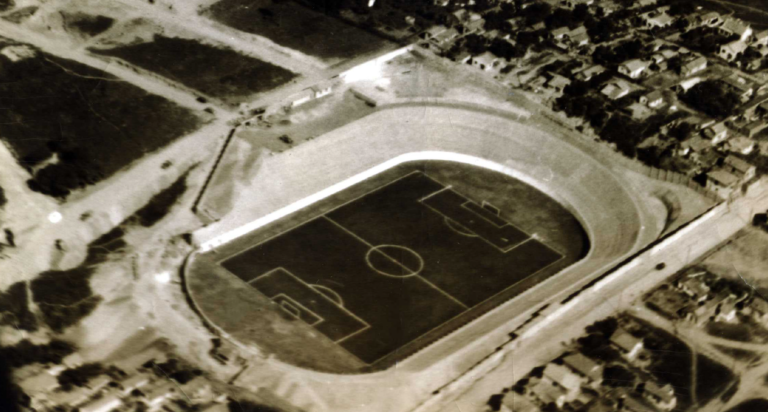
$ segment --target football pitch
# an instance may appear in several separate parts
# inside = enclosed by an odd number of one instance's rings
[[[539,241],[534,233],[526,233],[504,218],[504,211],[481,199],[470,199],[449,185],[445,185],[421,171],[414,171],[278,235],[268,239],[220,262],[222,266],[270,299],[289,316],[305,323],[367,365],[383,363],[404,352],[412,352],[488,310],[488,303],[501,294],[519,293],[552,275],[544,269],[564,258],[563,254]]]

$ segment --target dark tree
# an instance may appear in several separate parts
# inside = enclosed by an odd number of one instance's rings
[[[715,81],[705,81],[695,85],[684,94],[681,97],[683,101],[692,107],[714,118],[720,119],[732,115],[741,102],[738,96],[731,92],[723,85]]]
[[[603,385],[613,387],[633,387],[636,377],[634,373],[622,366],[616,365],[612,365],[605,368],[603,372]]]
[[[65,370],[56,377],[59,384],[64,391],[69,391],[77,387],[84,387],[88,381],[106,372],[105,368],[100,363],[87,363],[75,368]]]

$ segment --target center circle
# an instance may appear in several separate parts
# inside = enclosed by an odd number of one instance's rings
[[[418,275],[424,268],[424,261],[418,253],[411,249],[404,246],[396,245],[378,245],[369,249],[365,257],[367,265],[373,270],[384,276],[402,278],[414,276]]]

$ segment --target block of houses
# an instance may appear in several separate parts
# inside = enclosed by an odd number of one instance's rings
[[[636,359],[643,349],[643,340],[634,336],[622,329],[619,329],[611,336],[610,341],[611,345],[618,349],[620,353],[630,361],[632,361]]]
[[[740,41],[747,41],[752,35],[753,31],[750,25],[740,19],[732,17],[728,17],[719,28],[720,32],[725,35],[734,35],[738,36]]]
[[[601,89],[601,93],[607,97],[612,100],[616,100],[627,95],[631,90],[631,85],[627,82],[621,79],[614,79],[609,82]]]
[[[729,135],[728,133],[728,129],[724,122],[718,122],[707,128],[703,130],[703,134],[713,145],[717,145],[727,139]]]
[[[633,79],[638,79],[649,66],[649,62],[638,59],[632,59],[621,64],[618,68],[618,72],[624,75]]]
[[[602,382],[603,366],[581,353],[578,352],[567,356],[563,359],[564,365],[568,367],[582,377],[587,379],[589,383],[595,386],[599,386]]]
[[[682,76],[687,77],[695,74],[700,72],[706,68],[708,63],[707,59],[703,56],[701,56],[683,64],[680,69]]]
[[[742,55],[746,50],[748,46],[744,41],[740,40],[736,40],[720,46],[720,48],[718,51],[718,56],[725,60],[730,62],[733,61]]]
[[[660,410],[667,411],[674,409],[677,403],[674,389],[670,384],[660,385],[653,380],[645,382],[644,387],[643,396]]]
[[[658,108],[664,104],[664,97],[663,93],[659,90],[655,90],[651,92],[640,97],[640,103],[646,105],[651,108]]]
[[[741,153],[739,154],[747,155],[751,153],[755,150],[757,143],[753,140],[741,135],[736,135],[728,140],[725,144],[728,151],[735,153]]]
[[[606,68],[600,65],[594,65],[582,70],[576,74],[576,79],[582,81],[587,81],[591,79],[595,76],[600,74],[606,71]]]

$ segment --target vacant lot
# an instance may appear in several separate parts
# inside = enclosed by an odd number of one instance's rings
[[[389,43],[383,39],[336,19],[302,6],[292,1],[256,0],[221,0],[204,12],[211,18],[235,29],[265,37],[280,45],[297,50],[306,54],[329,60],[347,59],[376,50]]]
[[[768,233],[760,229],[749,226],[744,228],[731,238],[728,243],[704,260],[703,265],[707,270],[729,279],[747,283],[754,286],[764,296],[768,296],[768,273],[765,269],[768,265]]]
[[[385,368],[554,274],[583,257],[588,249],[588,242],[575,218],[553,201],[529,186],[503,175],[466,166],[439,162],[420,162],[400,166],[303,211],[298,215],[216,252],[225,258],[221,265],[274,302],[275,309],[319,332],[324,343],[336,343],[372,369]]]
[[[95,53],[117,57],[210,96],[221,99],[232,106],[246,101],[255,94],[273,89],[290,81],[297,75],[284,68],[239,53],[231,49],[204,44],[196,40],[180,38],[171,38],[156,34],[152,42],[127,45],[105,50],[91,49]]]
[[[1,56],[0,83],[0,136],[12,150],[20,163],[35,174],[29,184],[32,189],[56,197],[65,197],[73,190],[79,189],[108,177],[146,154],[161,148],[178,138],[198,128],[203,123],[196,114],[169,101],[113,77],[101,71],[78,63],[37,52],[35,56],[14,63]]]

